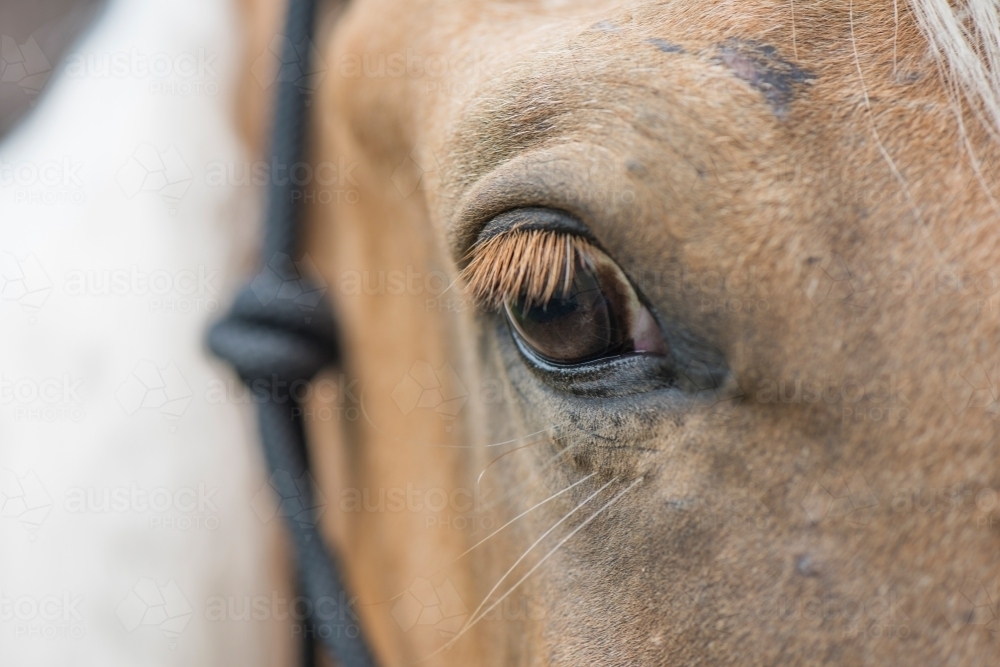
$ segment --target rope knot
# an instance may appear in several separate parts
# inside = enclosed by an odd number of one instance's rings
[[[255,381],[292,383],[311,380],[320,370],[336,362],[339,357],[336,329],[332,312],[324,297],[326,289],[306,277],[308,260],[295,264],[288,255],[276,253],[272,259],[238,295],[229,314],[210,329],[208,343],[213,353],[231,363],[244,383],[251,384]]]

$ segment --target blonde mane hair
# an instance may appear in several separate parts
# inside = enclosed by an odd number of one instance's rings
[[[917,22],[928,42],[930,50],[950,86],[957,101],[964,97],[973,111],[978,114],[986,127],[995,137],[1000,137],[1000,4],[995,0],[966,0],[953,3],[948,0],[911,0],[911,5]]]

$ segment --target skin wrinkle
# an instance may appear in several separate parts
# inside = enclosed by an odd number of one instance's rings
[[[347,375],[364,386],[364,420],[333,424],[310,442],[318,456],[342,451],[317,465],[317,481],[329,504],[323,524],[342,557],[346,579],[362,603],[387,600],[435,572],[434,587],[450,581],[470,613],[532,542],[605,483],[643,478],[643,482],[567,541],[510,596],[526,613],[499,613],[472,626],[450,650],[434,625],[400,626],[391,604],[358,605],[361,622],[384,665],[478,665],[975,665],[996,663],[998,646],[987,625],[963,621],[963,586],[991,588],[996,578],[998,526],[974,498],[1000,486],[994,397],[1000,358],[1000,303],[988,280],[1000,256],[995,214],[997,147],[971,103],[942,78],[910,6],[886,0],[795,0],[793,45],[790,6],[785,0],[730,2],[531,2],[356,0],[319,48],[327,68],[315,100],[315,152],[325,160],[357,163],[354,201],[314,199],[307,247],[328,286],[343,332]],[[466,254],[493,217],[521,206],[557,209],[580,221],[650,303],[679,359],[670,384],[655,380],[663,370],[633,359],[563,374],[531,364],[499,315],[470,306],[450,307],[423,288],[397,294],[350,292],[344,275],[441,271],[457,291]],[[476,532],[426,523],[451,514],[349,511],[340,507],[343,489],[485,489],[497,526],[589,475],[593,476],[513,523],[498,536],[439,573],[480,538]],[[468,394],[453,420],[423,406],[404,411],[395,399],[426,364],[435,374],[450,366]],[[346,58],[410,53],[416,62],[475,62],[395,77],[351,75]],[[588,517],[582,509],[538,546],[546,553]],[[272,38],[276,23],[259,17],[252,63]],[[531,277],[531,263],[511,259],[503,275]],[[551,440],[514,452],[526,435],[543,432]],[[420,182],[407,187],[407,158],[422,166]],[[507,580],[520,580],[536,563],[529,556]],[[918,510],[914,498],[935,498],[934,510]],[[649,40],[664,40],[685,52],[666,52]],[[948,504],[960,488],[966,509]]]

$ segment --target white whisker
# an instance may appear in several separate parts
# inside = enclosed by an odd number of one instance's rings
[[[559,423],[531,433],[508,440],[484,445],[454,445],[432,444],[431,446],[447,449],[473,449],[481,447],[486,448],[500,447],[505,445],[514,444],[534,436],[545,434],[563,425],[563,423]]]
[[[507,571],[487,594],[470,617],[474,619],[486,602],[505,580],[514,570],[533,550],[542,541],[557,528],[591,500],[616,481],[616,479],[612,479],[591,494],[577,505],[548,529],[537,539],[531,544],[528,548],[510,567]],[[455,637],[450,640],[446,646],[453,644],[471,625],[470,620]]]
[[[790,0],[791,28],[791,35],[793,50],[793,58],[798,59],[797,44],[796,33],[794,0]]]
[[[451,561],[424,578],[430,579],[452,565],[522,517],[580,484],[593,477],[596,473],[592,473],[574,483],[553,494],[529,508],[510,520],[459,555]],[[372,606],[392,601],[402,596],[406,592],[405,590],[387,599],[380,602],[359,604],[359,606]]]
[[[471,619],[443,648],[451,646],[462,634],[468,630],[499,604],[508,596],[572,537],[642,481],[643,478],[639,478],[607,502],[561,540],[499,598],[492,604],[480,613],[479,610],[485,602],[481,603]],[[613,480],[593,494],[598,493],[614,481]],[[495,586],[486,599],[496,590]]]
[[[541,444],[551,443],[552,439],[541,438],[536,441],[521,445],[505,452],[492,460],[486,465],[477,477],[476,484],[481,483],[482,478],[486,471],[495,463],[501,459],[514,452],[518,451]]]
[[[899,27],[899,19],[898,0],[893,0],[894,25],[893,44],[893,83],[898,85],[897,56],[898,39]]]
[[[942,253],[930,237],[929,231],[922,214],[916,205],[906,181],[883,143],[876,126],[867,86],[864,76],[858,51],[854,22],[854,7],[853,0],[849,0],[848,13],[850,36],[854,60],[860,83],[865,107],[870,127],[876,146],[889,168],[892,174],[899,184],[915,218],[919,229],[923,232],[920,237],[939,260],[942,256]]]
[[[484,511],[489,511],[497,507],[507,500],[518,495],[520,491],[534,484],[540,474],[550,469],[560,458],[564,456],[573,449],[580,446],[581,443],[575,443],[560,450],[537,468],[531,470],[531,477],[510,489],[498,498],[489,503],[483,507]]]
[[[485,537],[454,559],[449,565],[453,563],[469,553],[515,522],[529,513],[573,488],[594,476],[597,473],[591,473],[574,483],[553,494],[524,511],[519,514]]]

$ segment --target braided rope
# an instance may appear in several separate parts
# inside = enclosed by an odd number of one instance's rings
[[[314,640],[318,637],[341,667],[374,667],[375,662],[359,630],[334,558],[326,547],[317,527],[301,407],[291,394],[274,391],[279,387],[292,387],[311,380],[318,372],[340,360],[334,316],[320,289],[299,271],[292,259],[297,253],[302,196],[290,177],[269,184],[263,256],[267,261],[252,282],[239,293],[229,314],[209,330],[208,345],[215,354],[231,363],[244,383],[253,388],[259,403],[259,427],[272,482],[283,499],[301,499],[293,512],[283,506],[295,551],[301,599],[306,610],[313,610],[303,629],[302,662],[310,667],[315,663]],[[303,157],[309,99],[311,39],[317,0],[289,0],[285,39],[278,80],[270,157],[272,166],[282,165],[288,170]]]

